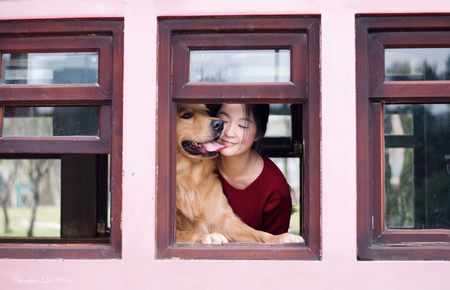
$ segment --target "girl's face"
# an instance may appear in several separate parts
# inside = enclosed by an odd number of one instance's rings
[[[221,139],[226,148],[220,151],[220,154],[224,156],[237,156],[249,152],[253,143],[254,143],[256,136],[256,124],[252,117],[246,116],[244,105],[240,104],[224,104],[218,112],[217,117],[224,121],[224,128]]]

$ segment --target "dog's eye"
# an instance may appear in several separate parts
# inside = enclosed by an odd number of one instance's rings
[[[191,112],[184,112],[181,116],[182,119],[191,119],[193,117],[193,113]]]

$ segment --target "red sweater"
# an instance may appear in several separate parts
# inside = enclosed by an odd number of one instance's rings
[[[273,162],[268,158],[262,155],[264,162],[264,166],[260,175],[250,184],[245,188],[241,190],[235,188],[228,183],[219,173],[219,177],[225,194],[236,215],[240,217],[243,222],[255,229],[275,234],[280,234],[288,231],[292,207],[292,203],[290,193],[290,188],[283,174]]]

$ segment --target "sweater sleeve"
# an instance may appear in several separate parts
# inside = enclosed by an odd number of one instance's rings
[[[263,224],[262,230],[274,234],[280,234],[288,232],[289,227],[292,208],[292,203],[290,195],[289,188],[288,188],[283,188],[278,192],[273,193],[267,202],[264,209]]]

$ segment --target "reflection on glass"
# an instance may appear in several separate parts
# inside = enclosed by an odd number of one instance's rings
[[[300,187],[301,189],[300,180],[301,173],[300,170],[300,158],[269,158],[274,162],[284,175],[287,181],[291,188],[291,194],[293,211],[290,222],[289,232],[295,234],[300,234]]]
[[[190,52],[190,66],[189,81],[194,83],[209,82],[231,82],[235,83],[252,82],[290,82],[290,50],[284,49],[273,49],[271,50],[194,50]]]
[[[98,136],[99,130],[99,107],[95,106],[65,107],[4,107],[3,132],[2,136],[93,136]]]
[[[385,219],[387,228],[418,229],[450,229],[450,104],[413,104],[409,105],[385,105],[385,120],[384,124],[385,134]],[[407,112],[405,119],[412,119],[402,123],[400,112]],[[408,129],[411,123],[414,128]]]
[[[9,85],[18,84],[39,85],[58,84],[98,84],[98,52],[73,52],[51,53],[28,53],[6,53],[2,54],[2,78],[0,81],[1,84]]]
[[[389,105],[387,110],[384,116],[384,135],[413,135],[413,116],[410,105]]]
[[[385,153],[385,172],[386,176],[385,181],[385,193],[386,215],[386,228],[414,228],[414,156],[412,148],[386,148]]]
[[[393,48],[385,50],[385,81],[403,81],[426,80],[450,80],[450,48]]]
[[[286,104],[270,104],[270,111],[269,120],[267,125],[267,129],[265,135],[267,137],[291,137],[291,116],[290,105]]]
[[[0,200],[2,208],[0,215],[0,237],[60,237],[61,188],[61,164],[60,160],[54,159],[0,159]]]

